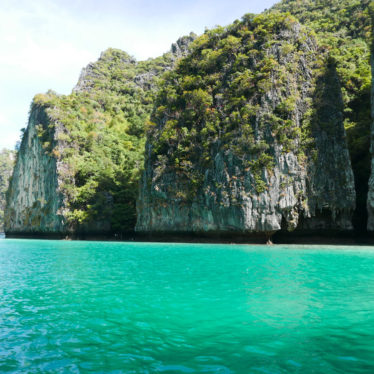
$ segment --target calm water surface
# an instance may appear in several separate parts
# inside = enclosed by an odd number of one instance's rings
[[[281,247],[175,244],[0,240],[0,372],[33,373],[288,373],[374,373],[374,249],[359,247]]]

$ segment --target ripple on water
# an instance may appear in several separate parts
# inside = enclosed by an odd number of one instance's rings
[[[279,373],[374,373],[374,251],[352,248],[340,250],[333,248],[271,248],[246,246],[79,242],[8,240],[0,242],[0,372],[33,373],[70,373],[93,372],[118,373]]]

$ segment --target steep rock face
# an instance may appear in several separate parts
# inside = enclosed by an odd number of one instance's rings
[[[58,182],[58,178],[55,158],[48,154],[42,143],[44,141],[37,135],[42,127],[48,131],[48,126],[51,121],[44,108],[33,105],[30,115],[28,127],[24,134],[9,187],[7,198],[7,207],[5,217],[5,231],[7,234],[28,233],[62,233],[64,230],[64,221],[60,209],[62,205],[62,197],[59,193]],[[54,130],[46,136],[53,142],[55,137]]]
[[[4,232],[4,217],[6,202],[6,196],[9,184],[9,180],[12,174],[15,160],[15,151],[6,149],[5,148],[0,151],[0,232]]]
[[[340,85],[335,69],[334,63],[327,61],[322,74],[317,78],[313,98],[313,104],[314,112],[312,120],[312,134],[315,144],[316,158],[310,162],[308,169],[308,178],[311,184],[311,188],[309,192],[309,207],[312,211],[311,217],[301,224],[301,228],[336,228],[348,230],[352,228],[351,220],[353,211],[355,207],[355,189],[353,172],[351,166],[349,152],[347,146],[343,112],[344,108]]]
[[[109,48],[109,49],[101,53],[98,61],[89,63],[87,66],[82,69],[80,76],[76,85],[73,89],[73,92],[89,92],[93,90],[98,81],[105,81],[107,78],[108,74],[109,73],[102,68],[104,65],[108,69],[108,63],[113,66],[122,65],[123,67],[130,66],[128,67],[135,66],[136,60],[125,52]]]
[[[367,210],[368,184],[371,167],[370,140],[370,128],[372,123],[370,107],[370,84],[372,75],[370,65],[370,47],[372,31],[372,22],[373,0],[281,0],[266,12],[270,14],[277,11],[284,12],[289,12],[299,20],[303,25],[311,28],[317,34],[319,45],[328,49],[330,57],[334,59],[336,65],[336,69],[342,88],[344,107],[344,122],[347,133],[347,141],[355,180],[356,200],[356,207],[353,218],[353,224],[356,232],[362,235],[366,231],[368,215]]]
[[[170,70],[180,56],[187,53],[187,46],[195,38],[193,34],[176,42],[175,53],[170,52],[158,58],[138,62],[121,50],[109,49],[102,53],[98,61],[90,64],[83,70],[78,83],[71,95],[60,96],[51,91],[46,94],[36,95],[33,101],[29,124],[22,142],[8,196],[6,231],[8,235],[32,233],[38,234],[101,235],[121,235],[134,230],[136,215],[135,203],[138,192],[139,170],[144,161],[145,127],[151,113],[156,82],[164,71]]]
[[[313,229],[352,230],[351,217],[355,204],[354,180],[347,148],[343,123],[341,91],[333,63],[321,62],[318,57],[319,52],[314,38],[291,17],[277,14],[272,16],[247,17],[226,29],[218,29],[207,32],[195,42],[191,53],[166,80],[157,100],[157,108],[153,117],[154,125],[148,136],[145,167],[137,209],[138,215],[136,230],[140,232],[214,232],[271,233],[283,229]]]

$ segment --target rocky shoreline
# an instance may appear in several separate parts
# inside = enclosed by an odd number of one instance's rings
[[[5,239],[33,239],[58,240],[108,241],[125,242],[154,242],[177,243],[197,243],[232,244],[259,245],[271,244],[278,245],[290,244],[305,245],[374,245],[374,236],[368,233],[362,234],[350,231],[317,231],[299,231],[291,233],[280,231],[273,235],[267,235],[263,233],[253,234],[223,232],[207,233],[196,232],[194,233],[178,232],[160,233],[147,233],[129,232],[121,235],[111,234],[104,235],[101,233],[93,233],[95,232],[77,234],[59,233],[45,233],[41,232],[29,233],[19,232],[7,233]]]

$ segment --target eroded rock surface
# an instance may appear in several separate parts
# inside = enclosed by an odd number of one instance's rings
[[[159,96],[158,107],[153,118],[155,125],[148,135],[145,167],[138,204],[138,218],[136,231],[146,233],[175,232],[210,232],[273,233],[280,230],[352,230],[351,218],[355,205],[354,183],[343,123],[343,105],[340,87],[333,64],[326,58],[318,62],[318,47],[313,37],[294,20],[280,17],[272,26],[264,19],[245,20],[226,31],[211,32],[202,37],[190,56],[181,63]],[[249,89],[240,91],[235,85],[238,80]],[[262,38],[264,33],[273,33],[272,37]],[[239,46],[238,35],[244,35]],[[198,105],[196,97],[206,106]],[[200,88],[206,83],[203,93]],[[262,21],[263,27],[257,28]]]
[[[62,197],[59,192],[56,159],[50,155],[43,146],[43,141],[38,135],[38,131],[37,127],[41,126],[49,131],[48,126],[51,122],[51,120],[44,108],[40,107],[34,105],[30,113],[29,122],[22,141],[11,180],[7,198],[7,207],[5,217],[5,232],[8,234],[27,233],[64,233],[64,222],[62,213],[60,210],[62,206]],[[48,135],[43,140],[47,141],[55,142],[55,130],[48,132]]]
[[[138,168],[143,163],[145,127],[152,110],[152,93],[159,75],[171,69],[178,59],[188,52],[188,46],[196,35],[192,34],[178,40],[170,52],[158,58],[139,62],[123,51],[112,49],[105,50],[98,60],[84,68],[72,95],[60,96],[51,91],[46,94],[35,95],[27,129],[24,135],[9,190],[5,229],[7,235],[43,234],[64,235],[113,235],[120,237],[122,233],[134,231],[136,210],[135,206],[139,175]]]

